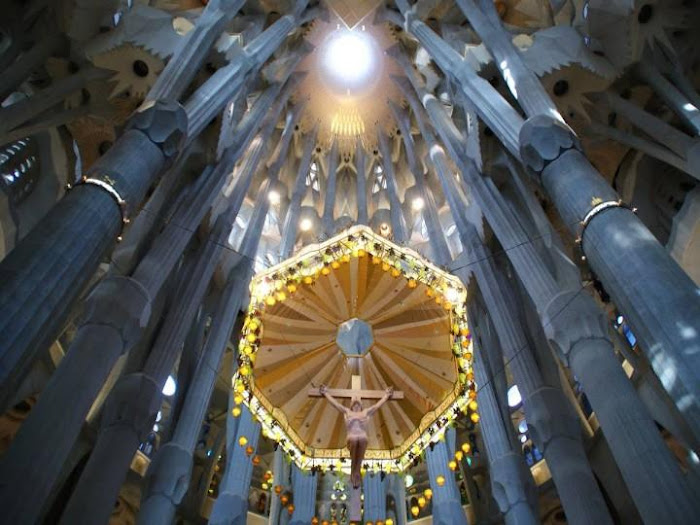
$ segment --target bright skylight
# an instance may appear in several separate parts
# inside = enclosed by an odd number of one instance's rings
[[[332,39],[329,45],[327,53],[328,67],[333,74],[343,79],[351,81],[366,76],[371,68],[372,62],[372,52],[371,45],[365,36],[355,31],[341,30],[336,38]]]
[[[341,94],[353,94],[373,84],[374,78],[380,59],[376,44],[371,36],[366,32],[359,29],[353,30],[339,29],[332,32],[323,44],[322,59],[322,67],[325,73],[326,80]]]
[[[172,375],[170,375],[167,379],[162,391],[163,394],[168,397],[174,395],[176,391],[177,387],[176,383]]]
[[[521,404],[522,400],[520,392],[517,385],[514,385],[509,388],[507,393],[508,403],[509,407],[513,408],[517,407]]]

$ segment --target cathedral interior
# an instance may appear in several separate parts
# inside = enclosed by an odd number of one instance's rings
[[[687,0],[3,0],[0,31],[0,523],[15,524],[334,524],[692,524],[700,512],[700,1]],[[351,449],[349,415],[356,405],[363,415],[361,453]],[[361,468],[361,486],[353,487],[351,467]]]

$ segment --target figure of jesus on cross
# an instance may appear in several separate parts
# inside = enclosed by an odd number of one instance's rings
[[[352,389],[328,389],[324,384],[318,389],[312,389],[308,394],[313,397],[324,397],[338,410],[343,413],[346,427],[346,439],[351,458],[351,483],[356,490],[361,484],[361,468],[368,442],[367,431],[369,418],[389,399],[396,400],[403,398],[403,392],[395,392],[391,386],[384,391],[361,390],[361,377],[352,375]],[[367,409],[363,409],[362,399],[379,399],[379,401]],[[345,407],[336,398],[351,398],[350,408]]]

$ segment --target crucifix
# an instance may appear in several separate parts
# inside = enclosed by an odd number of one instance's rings
[[[346,427],[346,439],[351,458],[351,481],[354,489],[359,489],[361,482],[361,467],[368,441],[367,434],[368,419],[388,400],[397,400],[405,398],[403,392],[395,391],[390,387],[384,391],[378,390],[363,390],[361,384],[361,376],[353,374],[351,382],[351,389],[329,389],[324,385],[317,389],[311,389],[308,394],[311,397],[324,397],[338,410],[343,413]],[[376,399],[380,400],[367,409],[363,409],[362,399]],[[345,407],[337,399],[351,399],[350,408]]]

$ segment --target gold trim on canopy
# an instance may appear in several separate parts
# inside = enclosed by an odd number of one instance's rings
[[[262,425],[264,435],[276,441],[300,468],[349,468],[349,452],[344,446],[343,416],[323,400],[308,398],[308,389],[324,383],[333,388],[345,388],[353,374],[362,376],[367,388],[382,389],[390,385],[407,392],[404,400],[388,402],[373,416],[368,429],[369,444],[364,463],[372,469],[394,472],[404,470],[425,448],[442,437],[447,426],[461,413],[476,413],[476,389],[472,367],[472,346],[465,307],[467,292],[460,280],[422,259],[415,251],[395,245],[365,226],[357,226],[321,244],[308,246],[291,258],[255,276],[250,284],[251,300],[239,343],[238,370],[232,379],[235,404],[245,403]],[[338,326],[354,317],[372,326],[373,342],[367,354],[361,358],[346,355],[335,343]]]

